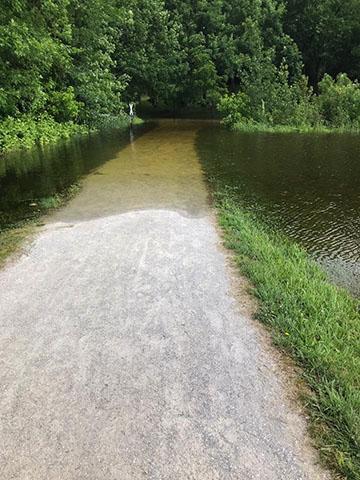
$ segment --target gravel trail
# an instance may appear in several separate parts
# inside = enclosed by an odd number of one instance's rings
[[[157,127],[142,136],[84,180],[83,190],[67,206],[52,215],[22,255],[0,271],[0,480],[187,480],[318,480],[328,478],[316,463],[316,455],[310,447],[302,416],[290,402],[283,374],[263,335],[234,294],[234,278],[223,250],[210,208],[195,147],[196,132],[200,122],[161,122]]]

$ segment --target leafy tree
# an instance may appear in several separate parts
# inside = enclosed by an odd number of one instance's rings
[[[219,79],[214,62],[211,57],[211,52],[206,46],[204,34],[200,33],[189,36],[187,51],[189,70],[188,77],[182,95],[185,100],[184,102],[192,104],[209,105],[216,104],[219,94]]]
[[[360,128],[360,85],[357,81],[352,82],[346,74],[339,74],[335,80],[329,75],[325,75],[319,85],[319,89],[320,93],[317,100],[319,105],[320,111],[325,123],[330,126],[341,127],[351,127]]]
[[[326,72],[334,76],[341,72],[347,72],[352,79],[359,78],[360,74],[360,2],[356,0],[287,0],[287,12],[284,24],[286,31],[297,43],[303,55],[306,73],[309,77],[312,85],[316,86]]]
[[[125,78],[121,75],[116,77],[114,73],[115,63],[114,59],[116,26],[122,21],[121,11],[116,8],[113,0],[72,0],[69,8],[73,33],[72,40],[73,60],[71,68],[69,81],[73,84],[76,97],[82,104],[81,115],[81,120],[90,124],[95,122],[98,117],[109,114],[117,114],[121,112],[121,93],[125,87]]]
[[[297,125],[308,122],[313,125],[321,122],[331,125],[355,125],[357,121],[358,83],[353,81],[360,74],[360,4],[358,0],[320,0],[316,2],[308,0],[110,0],[2,0],[0,15],[0,119],[13,118],[41,119],[42,126],[48,117],[57,122],[75,122],[91,125],[116,124],[116,118],[124,113],[124,103],[147,94],[154,105],[161,104],[174,109],[188,105],[210,107],[218,103],[221,96],[232,92],[220,104],[222,110],[232,111],[229,118],[245,118],[257,123],[280,124],[291,122]],[[304,67],[315,90],[320,89],[320,95],[316,98],[302,75],[302,50]],[[334,81],[323,73],[336,76],[341,70],[349,76],[340,76]],[[10,120],[6,125],[16,125],[15,131],[24,123]]]
[[[125,95],[125,100],[140,99],[141,95],[149,95],[154,104],[163,101],[169,104],[173,103],[176,98],[181,87],[181,82],[187,72],[187,66],[184,62],[184,56],[179,43],[179,36],[180,26],[170,16],[161,0],[130,0],[123,11],[124,21],[118,31],[115,54],[116,64],[116,72],[118,76],[125,76],[129,80]]]
[[[18,0],[14,1],[4,0],[0,14],[0,115],[3,116],[29,112],[35,114],[45,111],[49,100],[54,91],[61,90],[63,77],[69,69],[71,64],[71,57],[66,45],[71,36],[71,28],[68,22],[67,13],[68,0],[60,0],[55,3],[50,0],[46,0],[42,2],[33,2],[26,0]]]

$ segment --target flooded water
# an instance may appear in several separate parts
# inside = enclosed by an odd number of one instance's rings
[[[323,265],[337,283],[348,288],[356,295],[360,295],[360,135],[331,134],[241,134],[227,131],[219,127],[202,129],[197,141],[199,154],[209,174],[229,186],[235,189],[240,202],[248,209],[257,211],[265,221],[304,246],[309,253]]]
[[[355,294],[360,294],[360,135],[251,134],[240,134],[227,131],[216,124],[207,122],[161,121],[159,129],[150,125],[137,129],[132,133],[115,131],[79,138],[50,147],[35,149],[29,152],[19,152],[0,158],[0,227],[31,216],[34,210],[31,204],[37,200],[60,192],[86,174],[92,172],[91,188],[88,195],[86,181],[83,194],[74,204],[70,215],[85,217],[109,215],[115,212],[146,208],[172,208],[193,216],[201,214],[202,206],[196,194],[200,192],[199,177],[192,171],[193,165],[187,162],[186,151],[193,145],[201,162],[208,173],[235,190],[240,202],[248,209],[255,210],[269,223],[305,247],[308,252],[324,266],[336,282],[345,286]],[[180,194],[184,181],[189,186],[187,198]],[[139,144],[138,137],[145,133]]]
[[[34,213],[34,204],[40,199],[50,197],[55,194],[63,192],[66,188],[77,182],[80,178],[98,167],[118,154],[129,142],[150,129],[152,125],[135,127],[131,133],[127,130],[113,130],[87,136],[76,137],[70,140],[60,142],[52,146],[45,146],[23,151],[17,151],[0,157],[0,229],[8,225],[32,217]]]
[[[199,131],[206,123],[194,121],[160,121],[159,124],[121,150],[110,160],[84,179],[81,191],[67,207],[56,212],[50,221],[71,224],[99,218],[114,216],[132,211],[147,210],[166,210],[175,211],[185,217],[202,217],[209,211],[206,189],[196,150],[196,138]]]

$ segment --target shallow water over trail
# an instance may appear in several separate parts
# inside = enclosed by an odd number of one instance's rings
[[[84,180],[81,195],[77,196],[71,203],[71,208],[57,212],[53,217],[52,221],[74,222],[109,216],[136,210],[149,209],[163,209],[176,211],[185,216],[201,216],[208,206],[205,201],[206,197],[199,163],[193,161],[196,156],[195,142],[199,129],[206,126],[207,122],[177,121],[163,121],[155,128],[149,131],[145,135],[130,143],[116,155]]]
[[[86,174],[90,173],[92,189],[87,191],[87,179],[84,185],[84,194],[73,203],[73,208],[66,213],[69,221],[110,215],[124,211],[158,207],[180,211],[187,215],[201,215],[202,207],[198,197],[198,177],[192,169],[194,164],[187,162],[185,145],[190,142],[195,143],[198,156],[208,172],[236,190],[239,199],[247,208],[257,210],[265,220],[305,247],[310,254],[324,265],[335,281],[360,296],[360,135],[268,134],[240,134],[227,131],[214,122],[161,120],[161,128],[152,129],[152,124],[132,131],[115,131],[79,138],[50,147],[15,153],[0,158],[0,226],[31,216],[34,208],[31,204],[38,199],[60,192]],[[144,132],[148,132],[141,141],[141,154],[137,148],[136,138]]]

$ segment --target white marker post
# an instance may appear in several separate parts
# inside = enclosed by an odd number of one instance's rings
[[[130,122],[131,126],[133,124],[134,112],[134,105],[131,101],[129,104],[129,110]]]

